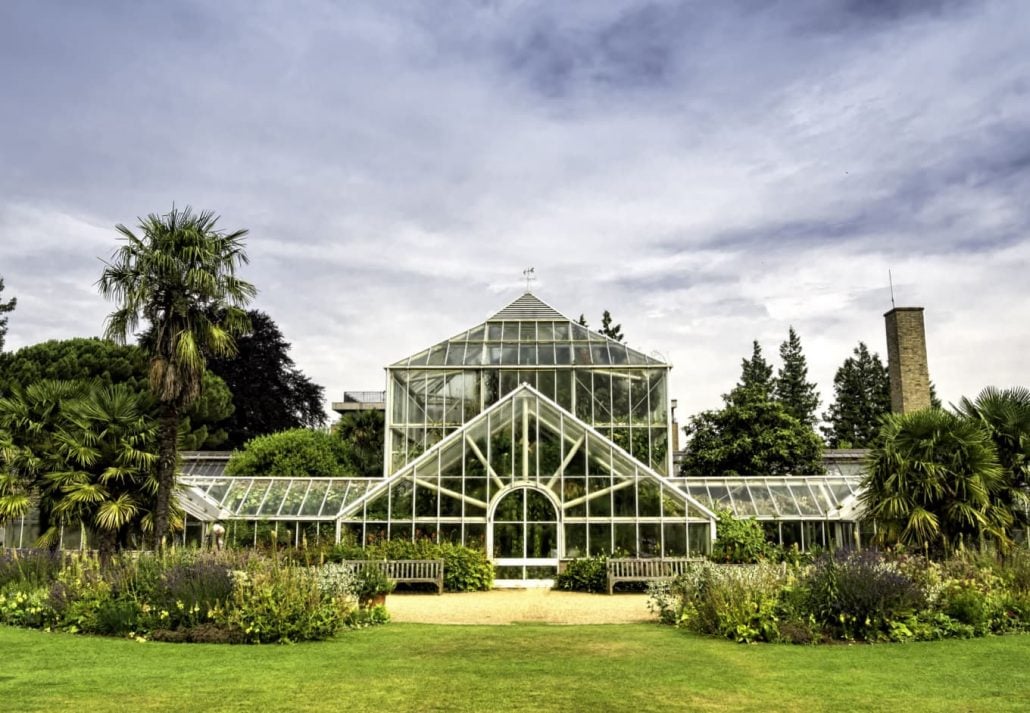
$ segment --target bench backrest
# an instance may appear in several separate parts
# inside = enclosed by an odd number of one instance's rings
[[[696,563],[698,559],[686,558],[646,559],[632,559],[614,558],[607,561],[607,570],[609,575],[618,578],[660,578],[677,576],[686,572],[690,565]]]
[[[369,566],[374,566],[380,569],[391,579],[402,581],[422,580],[433,581],[442,578],[444,559],[434,560],[350,560],[343,563],[356,570]]]

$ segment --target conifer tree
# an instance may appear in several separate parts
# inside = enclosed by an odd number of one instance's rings
[[[753,340],[753,352],[750,358],[742,359],[742,371],[740,381],[729,395],[723,397],[727,399],[744,396],[765,401],[772,400],[775,386],[775,381],[773,377],[773,368],[763,357],[761,347],[757,340]]]
[[[599,333],[621,343],[625,339],[621,329],[621,324],[612,325],[612,318],[609,310],[604,310],[602,318],[602,325]]]
[[[14,310],[17,303],[17,298],[12,298],[6,302],[0,301],[0,352],[2,352],[4,347],[8,319],[6,314]],[[4,288],[3,277],[0,277],[0,294],[1,296]]]
[[[861,341],[854,351],[853,356],[846,359],[835,375],[834,384],[835,399],[823,416],[828,425],[821,428],[830,448],[865,448],[871,446],[879,433],[881,417],[890,412],[890,392],[888,371],[876,353],[870,353],[866,345]]]
[[[783,404],[787,412],[803,423],[814,425],[816,421],[816,411],[820,402],[815,383],[806,381],[808,373],[806,360],[802,350],[800,340],[792,325],[789,330],[788,339],[781,344],[779,351],[782,362],[775,382],[774,391],[776,400]]]

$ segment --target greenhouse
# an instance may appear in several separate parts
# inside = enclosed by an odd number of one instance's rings
[[[760,520],[771,541],[807,549],[859,542],[858,494],[864,453],[841,450],[827,460],[828,476],[704,478],[680,477],[673,472],[672,417],[667,389],[669,364],[576,323],[528,292],[480,324],[388,366],[385,399],[384,473],[376,478],[234,477],[225,473],[229,452],[184,453],[179,502],[186,516],[182,542],[202,542],[211,522],[223,521],[237,543],[258,542],[259,529],[285,545],[347,538],[363,544],[384,538],[429,538],[483,548],[493,558],[499,580],[550,578],[564,559],[614,553],[639,557],[697,556],[710,551],[719,510]],[[0,532],[8,546],[24,546],[34,524],[24,521],[8,523]],[[65,541],[79,543],[81,532],[73,532]]]

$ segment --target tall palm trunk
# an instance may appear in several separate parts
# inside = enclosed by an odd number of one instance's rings
[[[171,504],[171,499],[174,491],[180,418],[179,407],[173,403],[164,403],[161,407],[158,431],[158,456],[157,471],[158,487],[156,505],[154,515],[153,546],[155,550],[162,549],[169,529]]]

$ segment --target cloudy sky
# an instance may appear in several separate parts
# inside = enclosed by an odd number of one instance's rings
[[[255,305],[279,322],[299,366],[337,400],[345,389],[383,389],[382,366],[479,322],[523,292],[522,270],[535,266],[537,295],[573,318],[583,312],[595,327],[609,308],[633,346],[673,362],[673,391],[683,414],[719,405],[756,338],[772,357],[791,324],[798,330],[826,407],[835,370],[861,339],[885,355],[883,313],[890,308],[889,269],[898,306],[925,306],[931,375],[946,403],[988,385],[1027,384],[1030,347],[1030,7],[1024,0],[623,2],[332,2],[328,0],[181,2],[5,0],[0,6],[0,271],[18,306],[9,323],[9,350],[51,338],[99,335],[110,308],[93,286],[117,242],[113,225],[186,204],[219,212],[224,229],[249,228],[247,277],[261,290]]]

